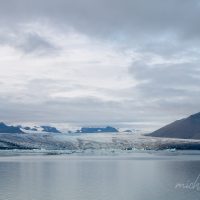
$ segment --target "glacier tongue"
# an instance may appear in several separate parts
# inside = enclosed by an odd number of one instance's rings
[[[0,133],[0,150],[18,149],[21,150],[54,150],[65,151],[66,153],[77,152],[92,150],[126,151],[143,150],[152,150],[175,149],[200,149],[200,141],[198,140],[169,139],[165,138],[156,138],[144,136],[139,134],[113,133],[84,134],[76,134],[72,135],[59,133],[55,134],[40,133],[34,134],[31,133],[27,134],[20,134]]]

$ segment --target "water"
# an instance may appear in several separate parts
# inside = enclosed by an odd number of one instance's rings
[[[200,157],[198,153],[193,155],[171,153],[167,154],[141,153],[130,153],[132,154],[112,155],[108,156],[84,155],[25,155],[11,156],[7,154],[0,157],[0,200],[90,200],[170,200],[174,199],[179,200],[200,200],[200,192],[195,188],[191,189],[175,188],[177,183],[185,183],[194,182],[200,173]]]

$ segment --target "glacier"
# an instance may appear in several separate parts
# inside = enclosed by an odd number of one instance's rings
[[[132,134],[124,133],[118,132],[120,133],[100,133],[92,134],[88,133],[80,134],[70,134],[56,133],[52,134],[46,133],[28,133],[24,134],[14,133],[0,133],[0,150],[17,150],[24,151],[22,150],[38,152],[41,151],[45,152],[47,151],[52,152],[71,153],[101,150],[102,151],[108,151],[113,152],[118,151],[122,151],[126,152],[133,151],[164,150],[168,150],[172,151],[177,150],[200,150],[200,140],[175,139],[167,138],[156,138],[139,134]]]

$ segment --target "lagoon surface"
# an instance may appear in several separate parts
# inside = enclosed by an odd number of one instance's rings
[[[151,153],[142,152],[138,153],[104,155],[87,154],[75,155],[61,155],[21,154],[3,153],[0,157],[0,200],[78,200],[162,200],[170,200],[174,199],[179,200],[200,200],[200,189],[198,192],[198,187],[200,183],[198,177],[200,173],[200,155],[197,151],[193,153],[189,152],[179,153],[175,152],[167,153]],[[190,188],[184,187],[192,183],[194,184]]]

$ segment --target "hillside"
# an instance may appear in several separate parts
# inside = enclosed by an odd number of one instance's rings
[[[2,122],[0,122],[0,133],[23,133],[19,127],[11,126],[9,126],[5,124]]]
[[[190,139],[200,139],[200,113],[195,113],[197,114],[192,115],[187,118],[179,120],[176,121],[161,128],[157,130],[150,134],[150,136],[159,137],[175,138]]]

